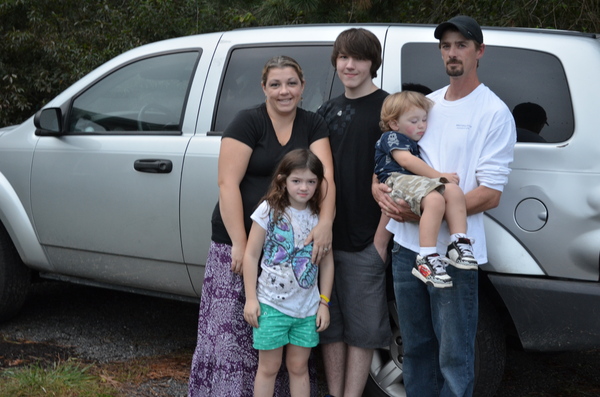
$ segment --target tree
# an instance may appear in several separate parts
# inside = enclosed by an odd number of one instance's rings
[[[600,32],[600,2],[596,0],[518,0],[510,2],[503,0],[222,0],[141,0],[134,2],[122,0],[103,0],[84,2],[77,0],[36,0],[4,0],[0,5],[0,126],[20,123],[64,89],[100,64],[129,49],[151,42],[174,37],[206,32],[227,30],[240,27],[308,23],[357,23],[372,22],[437,23],[459,13],[474,16],[483,26],[516,26],[576,30],[587,32]]]

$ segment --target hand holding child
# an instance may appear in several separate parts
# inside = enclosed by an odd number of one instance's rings
[[[441,177],[446,178],[450,183],[459,184],[460,181],[457,173],[441,173]]]

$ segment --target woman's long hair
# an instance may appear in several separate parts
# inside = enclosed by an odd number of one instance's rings
[[[296,149],[286,154],[279,164],[275,172],[269,188],[266,194],[261,201],[266,200],[274,213],[273,220],[278,221],[283,215],[286,208],[290,206],[289,196],[286,187],[286,181],[290,174],[296,170],[302,170],[307,169],[317,176],[317,184],[315,193],[308,203],[309,207],[313,213],[318,215],[320,211],[320,206],[322,197],[321,186],[324,179],[324,168],[322,163],[316,155],[307,149]]]

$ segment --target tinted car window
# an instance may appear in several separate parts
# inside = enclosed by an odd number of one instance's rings
[[[574,131],[574,119],[571,98],[564,70],[560,61],[553,55],[545,52],[488,45],[485,50],[485,55],[481,60],[478,72],[480,80],[494,91],[507,105],[511,110],[520,103],[531,102],[542,106],[546,112],[548,125],[544,125],[540,135],[548,142],[562,142],[570,138]],[[438,45],[434,43],[409,43],[403,47],[401,55],[402,67],[402,83],[419,83],[435,90],[448,84],[448,76],[444,73]]]
[[[220,96],[218,101],[214,125],[214,130],[221,133],[235,114],[242,109],[259,104],[266,99],[261,86],[261,78],[262,70],[267,60],[274,56],[285,55],[294,58],[302,68],[306,84],[300,106],[305,109],[314,111],[325,101],[332,97],[341,93],[338,84],[336,92],[332,92],[333,80],[335,75],[335,71],[330,61],[332,46],[288,46],[242,47],[234,49],[231,53],[225,73]]]
[[[191,82],[193,72],[198,59],[198,52],[187,52],[159,56],[141,60],[127,65],[106,76],[75,98],[69,118],[69,130],[74,133],[92,133],[121,134],[141,131],[145,133],[180,133],[184,107]]]

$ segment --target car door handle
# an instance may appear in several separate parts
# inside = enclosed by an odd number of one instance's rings
[[[139,159],[134,162],[134,169],[141,172],[154,173],[171,173],[173,166],[171,160],[157,159]]]

